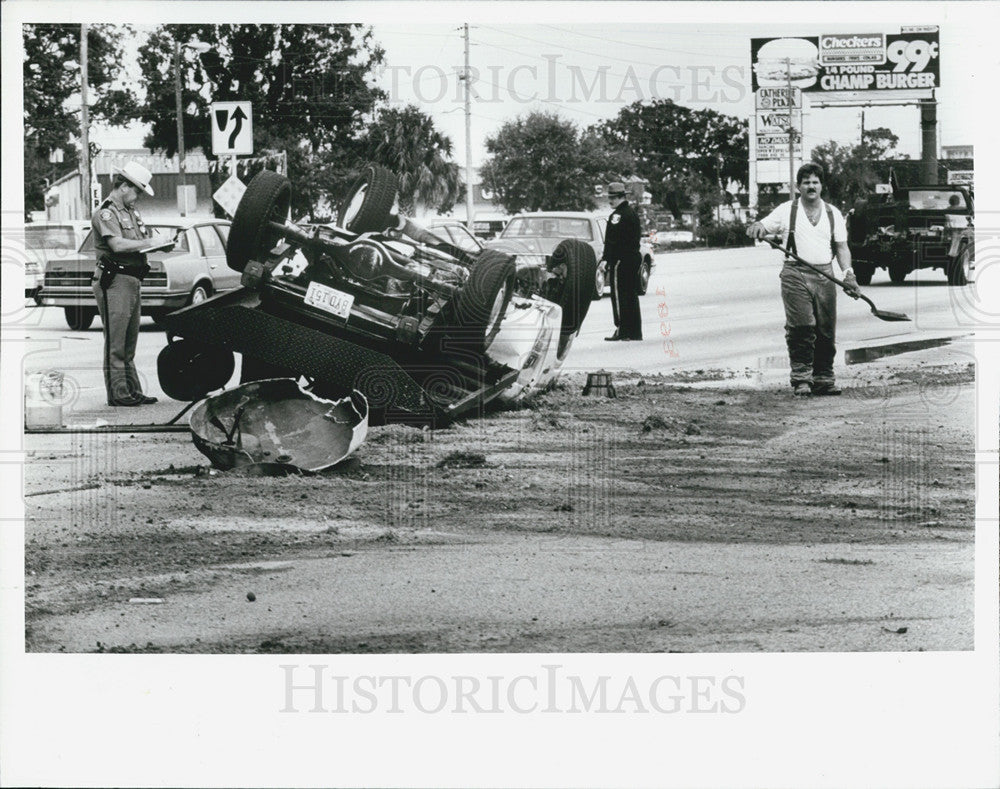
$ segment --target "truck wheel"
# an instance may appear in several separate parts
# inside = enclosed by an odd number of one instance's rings
[[[968,243],[964,242],[960,244],[957,255],[949,261],[947,271],[948,284],[952,286],[963,286],[968,284],[971,277],[972,248]]]
[[[73,330],[81,331],[90,328],[97,313],[97,309],[95,308],[76,306],[69,306],[64,308],[64,315],[69,328]]]
[[[910,270],[906,267],[897,265],[890,265],[888,269],[890,279],[893,284],[902,284]]]
[[[287,219],[290,206],[291,185],[288,179],[273,171],[263,170],[250,181],[234,215],[227,244],[227,262],[230,268],[242,272],[250,260],[264,261],[269,251],[273,249],[282,237],[281,233],[269,227],[268,223],[272,221],[284,224]]]
[[[646,257],[642,262],[639,273],[638,295],[644,295],[647,293],[648,285],[651,273],[652,262],[650,258]]]
[[[475,351],[485,351],[492,343],[499,330],[514,291],[516,268],[513,256],[500,251],[487,249],[480,254],[467,282],[456,298],[454,305],[455,325],[459,339],[467,340]],[[592,275],[589,282],[593,282]]]
[[[550,259],[548,266],[549,270],[558,275],[548,282],[545,297],[562,307],[562,322],[560,331],[559,354],[562,354],[571,337],[578,331],[589,309],[592,298],[590,283],[594,282],[597,263],[594,251],[589,245],[578,239],[565,239],[557,246]]]
[[[853,267],[858,284],[863,286],[867,286],[871,283],[875,269],[874,267],[866,263],[856,262]]]
[[[390,217],[396,200],[398,185],[395,175],[386,168],[378,165],[368,165],[350,190],[338,209],[337,224],[341,227],[358,234],[385,230],[391,223]]]
[[[187,339],[179,339],[170,343],[162,349],[157,358],[157,370],[159,383],[165,394],[173,399],[184,402],[199,400],[211,392],[223,388],[232,376],[235,369],[235,360],[232,352],[224,348]]]

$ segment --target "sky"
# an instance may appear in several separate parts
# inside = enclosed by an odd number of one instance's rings
[[[510,25],[501,20],[472,21],[469,26],[470,54],[474,92],[471,104],[471,145],[473,166],[479,166],[487,155],[485,141],[505,123],[535,110],[554,112],[583,128],[615,116],[625,105],[664,97],[695,109],[706,108],[747,119],[754,110],[750,84],[750,38],[786,35],[807,36],[823,33],[898,32],[901,23],[937,22],[940,15],[928,8],[926,14],[893,22],[768,24],[676,23],[654,20],[607,24],[552,22]],[[396,23],[373,22],[374,39],[385,49],[385,64],[376,78],[394,106],[412,103],[431,116],[437,127],[451,139],[456,161],[465,165],[465,125],[462,74],[464,59],[462,22]],[[967,118],[972,94],[965,88],[970,78],[970,22],[941,25],[941,88],[938,92],[939,140],[942,145],[972,144]],[[862,108],[840,108],[808,111],[803,122],[806,152],[829,139],[848,145],[860,140]],[[919,113],[912,107],[866,107],[865,128],[890,127],[900,138],[898,152],[920,158]],[[98,136],[106,148],[141,147],[142,129],[102,129]]]

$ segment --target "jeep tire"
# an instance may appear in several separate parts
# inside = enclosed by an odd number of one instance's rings
[[[968,284],[970,280],[970,270],[972,259],[972,247],[968,242],[963,240],[960,244],[956,257],[949,259],[946,271],[949,286],[963,286]]]
[[[338,208],[337,225],[357,234],[382,231],[388,228],[392,223],[391,217],[398,192],[398,185],[395,175],[386,168],[378,165],[368,165],[353,185]]]
[[[592,284],[595,280],[597,263],[594,251],[590,245],[578,239],[565,239],[559,243],[549,259],[548,269],[558,275],[549,281],[544,296],[562,307],[562,319],[558,353],[561,358],[571,338],[578,332],[589,309],[592,299]]]
[[[263,170],[250,181],[234,215],[227,244],[227,262],[230,268],[242,273],[251,260],[265,262],[267,255],[282,238],[282,234],[268,226],[271,221],[283,223],[287,220],[290,207],[291,185],[288,179],[273,171]]]
[[[870,285],[875,271],[875,267],[867,262],[859,261],[855,261],[853,267],[855,276],[859,285],[864,286]]]
[[[891,282],[895,284],[902,284],[911,270],[908,266],[896,264],[890,264],[888,267],[888,271]]]
[[[475,352],[482,352],[489,348],[499,330],[514,291],[516,268],[513,256],[497,250],[486,249],[481,253],[472,269],[468,280],[453,302],[454,310],[454,330],[448,333]],[[593,274],[588,282],[593,283]]]

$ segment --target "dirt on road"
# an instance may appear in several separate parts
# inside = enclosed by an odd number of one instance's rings
[[[915,363],[912,357],[853,369],[842,381],[850,388],[839,398],[794,399],[783,385],[760,386],[742,375],[708,370],[665,376],[614,375],[617,398],[582,396],[584,376],[575,374],[522,408],[490,413],[435,431],[394,425],[373,429],[352,459],[322,474],[275,477],[213,470],[185,434],[28,435],[25,480],[26,647],[30,651],[268,652],[717,651],[972,649],[974,498],[974,368],[967,360]]]

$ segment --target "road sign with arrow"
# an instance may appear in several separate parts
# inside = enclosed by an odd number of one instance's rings
[[[241,101],[237,102],[213,102],[210,107],[212,135],[212,148],[214,156],[231,155],[249,155],[253,153],[252,116],[252,106],[250,101]]]

